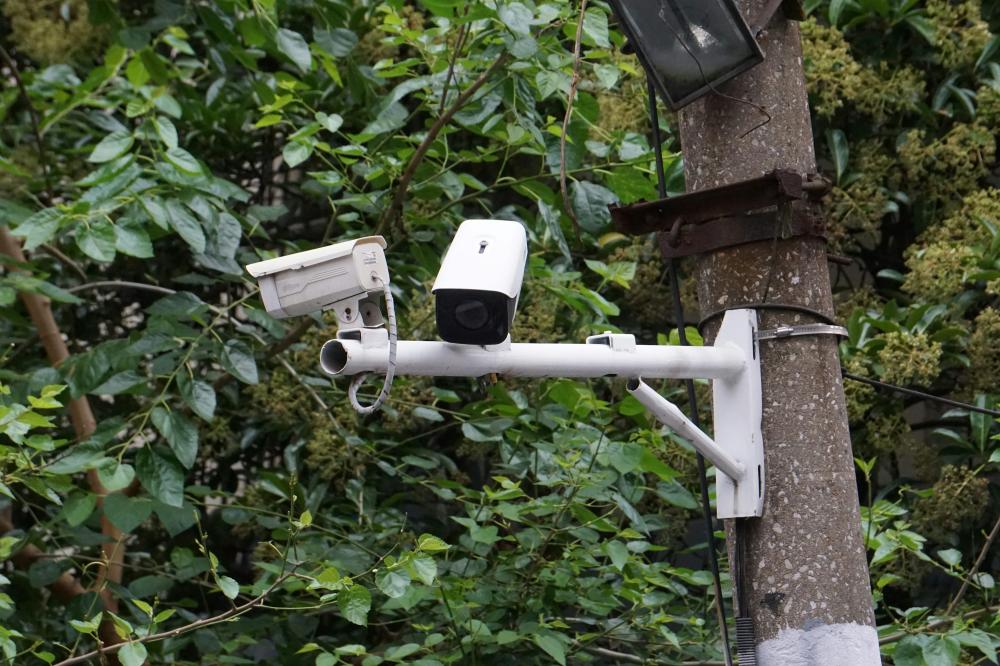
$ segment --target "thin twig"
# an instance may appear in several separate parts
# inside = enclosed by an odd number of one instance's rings
[[[996,540],[1000,534],[1000,516],[996,522],[982,547],[972,568],[964,578],[961,587],[946,609],[945,615],[951,615],[964,596],[970,584],[971,579],[976,575]]]
[[[28,108],[40,162],[42,166],[46,189],[45,197],[46,203],[50,203],[54,194],[51,178],[51,169],[41,133],[38,113],[32,102],[17,65],[15,61],[3,46],[0,46],[0,57],[8,68]]]
[[[444,84],[439,107],[439,115],[444,113],[451,82],[453,77],[457,61],[464,47],[464,43],[469,31],[470,23],[463,23],[459,29],[459,33],[455,48],[452,54],[449,64]],[[467,16],[471,5],[466,5],[464,15]]]
[[[203,619],[177,628],[149,635],[143,638],[132,641],[128,644],[144,644],[177,637],[205,627],[217,624],[241,615],[263,604],[267,596],[272,592],[282,583],[294,574],[294,570],[280,577],[260,595],[239,606],[235,606],[221,614]],[[125,643],[100,648],[87,653],[58,662],[55,666],[68,666],[85,662],[96,657],[101,657],[115,653],[127,644]]]
[[[69,267],[79,276],[84,280],[88,279],[86,272],[72,259],[56,247],[48,243],[42,243],[39,247],[44,251]]]
[[[967,620],[971,620],[979,618],[995,612],[1000,612],[1000,606],[991,606],[973,611],[957,617],[949,617],[936,620],[911,632],[901,631],[886,636],[879,639],[879,644],[882,645],[893,643],[901,640],[915,633],[923,633],[951,625],[956,619]]]
[[[104,288],[117,289],[135,289],[149,291],[161,294],[169,295],[176,294],[176,290],[164,287],[142,283],[126,281],[98,281],[73,287],[67,290],[71,293],[76,293],[84,291]]]
[[[411,158],[397,184],[393,198],[390,204],[386,209],[375,231],[376,235],[383,235],[395,217],[402,212],[402,207],[406,197],[407,189],[415,174],[417,169],[437,137],[458,111],[462,109],[497,70],[504,66],[509,58],[509,53],[504,53],[473,83],[459,96],[448,110],[438,118],[429,130],[427,134]]]
[[[573,75],[568,95],[560,139],[560,190],[565,210],[573,225],[577,243],[582,245],[581,232],[579,222],[572,205],[568,190],[567,179],[567,163],[566,156],[569,126],[574,108],[575,98],[581,77],[580,72],[583,30],[586,9],[588,0],[581,0],[578,23],[574,46]]]

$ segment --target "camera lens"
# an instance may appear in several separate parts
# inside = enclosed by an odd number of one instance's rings
[[[469,330],[478,330],[484,327],[488,323],[490,316],[489,310],[484,303],[478,300],[467,300],[456,306],[454,313],[456,321],[463,327]]]

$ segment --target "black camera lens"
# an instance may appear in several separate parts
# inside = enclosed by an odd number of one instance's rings
[[[478,330],[484,327],[490,321],[490,314],[485,304],[478,300],[471,300],[460,303],[454,311],[455,320],[463,327],[469,330]]]
[[[440,336],[445,341],[458,344],[487,345],[497,345],[505,340],[510,330],[516,307],[516,298],[511,298],[502,293],[483,290],[459,289],[441,289],[435,292],[436,319]]]

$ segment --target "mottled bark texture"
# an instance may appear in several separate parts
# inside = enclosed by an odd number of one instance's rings
[[[782,629],[809,631],[823,625],[841,624],[874,625],[866,557],[860,532],[859,507],[836,339],[825,335],[762,342],[763,424],[767,470],[767,489],[764,518],[748,521],[747,612],[753,617],[758,644],[776,637]],[[681,137],[689,192],[756,177],[776,169],[796,170],[804,174],[816,171],[812,132],[797,24],[785,21],[780,13],[759,40],[767,56],[764,63],[721,88],[724,94],[765,107],[772,118],[767,124],[746,133],[766,119],[755,107],[712,94],[687,107],[681,114]],[[833,305],[824,242],[801,238],[742,245],[699,258],[698,265],[699,299],[703,313],[762,300],[768,282],[768,301],[806,306],[833,315]],[[816,321],[805,315],[789,312],[760,311],[761,328]],[[767,0],[740,0],[741,11],[753,23]]]

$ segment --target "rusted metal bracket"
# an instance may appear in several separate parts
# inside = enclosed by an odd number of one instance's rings
[[[767,27],[779,9],[782,10],[786,18],[790,20],[800,21],[805,20],[806,16],[801,0],[772,0],[762,11],[760,16],[756,17],[751,26],[751,30],[755,38],[759,36]]]
[[[817,177],[804,178],[799,173],[779,170],[758,178],[653,202],[642,202],[628,206],[609,205],[616,228],[625,234],[638,235],[659,231],[661,250],[666,258],[691,256],[737,245],[774,238],[788,238],[807,235],[825,237],[824,219],[815,203],[829,188],[829,184]]]

